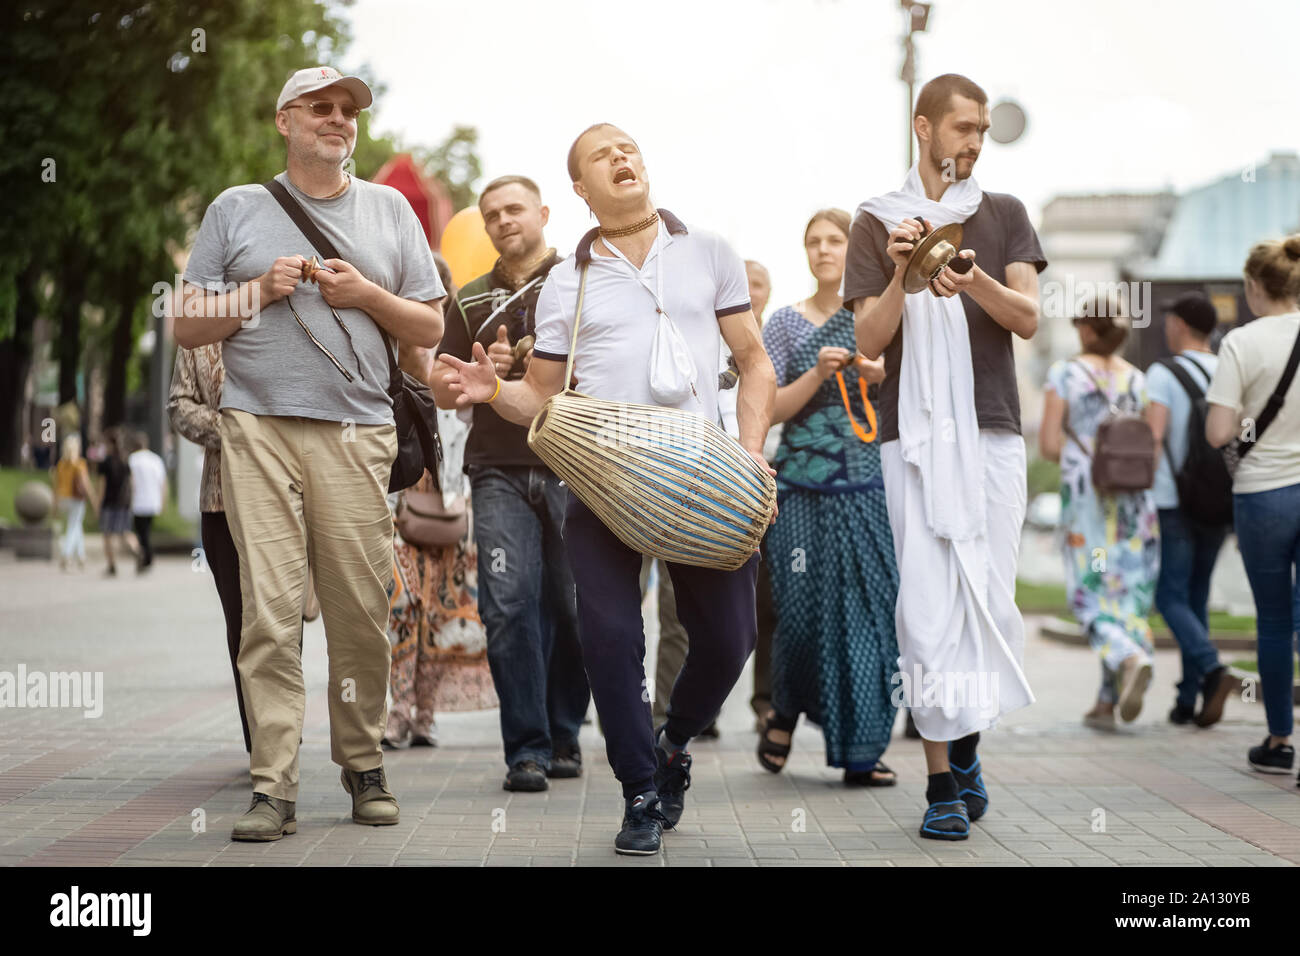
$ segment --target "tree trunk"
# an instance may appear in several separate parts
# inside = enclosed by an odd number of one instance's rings
[[[13,278],[16,284],[16,302],[13,335],[0,344],[0,466],[12,467],[19,466],[28,408],[25,399],[25,391],[33,360],[33,336],[39,301],[36,290],[40,272],[34,265]]]
[[[133,320],[137,302],[137,289],[133,286],[125,285],[119,290],[117,306],[117,317],[112,336],[104,397],[104,417],[103,424],[106,429],[125,422],[125,406],[128,365],[134,345]]]
[[[77,375],[80,367],[82,341],[81,330],[81,313],[86,284],[84,267],[79,257],[75,259],[64,257],[65,264],[58,277],[58,337],[56,345],[59,359],[59,402],[77,401]]]

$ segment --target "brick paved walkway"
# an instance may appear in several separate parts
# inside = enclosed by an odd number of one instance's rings
[[[723,711],[721,741],[693,744],[695,766],[686,815],[660,857],[617,858],[611,849],[622,805],[595,728],[584,729],[587,775],[540,794],[505,793],[496,711],[440,718],[441,747],[387,755],[388,779],[402,806],[402,824],[382,829],[355,826],[329,754],[323,628],[318,621],[306,630],[308,695],[297,834],[274,844],[231,844],[228,830],[248,801],[247,765],[240,741],[217,598],[209,577],[178,558],[162,559],[150,577],[107,580],[0,557],[0,671],[104,671],[105,706],[97,720],[70,709],[0,709],[0,865],[530,865],[1011,865],[1289,865],[1300,862],[1300,792],[1293,777],[1250,773],[1244,752],[1265,735],[1261,705],[1233,701],[1222,724],[1205,732],[1165,724],[1178,664],[1175,654],[1161,651],[1146,710],[1131,731],[1102,736],[1079,725],[1100,671],[1089,651],[1030,637],[1026,663],[1039,703],[1007,719],[982,745],[992,809],[965,843],[922,841],[916,832],[923,806],[924,766],[920,745],[897,734],[886,759],[901,777],[897,788],[848,791],[825,764],[818,729],[801,723],[789,769],[781,775],[766,774],[755,764],[748,672]]]

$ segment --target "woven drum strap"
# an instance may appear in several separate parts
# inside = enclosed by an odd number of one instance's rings
[[[589,263],[584,263],[581,269],[580,280],[574,318],[569,354],[567,360],[563,391],[571,391],[572,374],[576,351],[576,344],[581,313],[584,299]]]

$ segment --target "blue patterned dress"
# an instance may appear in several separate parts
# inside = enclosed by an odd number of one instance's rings
[[[772,652],[772,701],[778,713],[788,718],[802,713],[823,729],[828,765],[852,771],[870,771],[887,747],[896,712],[890,700],[899,659],[894,624],[898,579],[876,440],[864,443],[853,430],[836,376],[830,377],[799,412],[787,422],[773,466],[777,470],[779,516],[764,540],[764,556],[770,570],[777,620]],[[856,349],[852,313],[842,308],[819,328],[788,306],[771,315],[764,328],[764,343],[777,371],[778,386],[788,385],[816,364],[819,349],[825,345]],[[842,373],[854,419],[868,433],[874,430],[862,401],[856,368]]]

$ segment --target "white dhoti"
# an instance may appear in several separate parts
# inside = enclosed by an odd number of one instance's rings
[[[993,726],[999,717],[1035,701],[1023,671],[1024,623],[1014,598],[1020,535],[1026,508],[1026,453],[1023,439],[1015,433],[980,430],[978,437],[987,525],[983,534],[957,541],[938,537],[928,528],[920,469],[904,460],[899,440],[881,445],[881,463],[899,576],[896,622],[902,695],[923,738],[934,741],[951,741]]]

